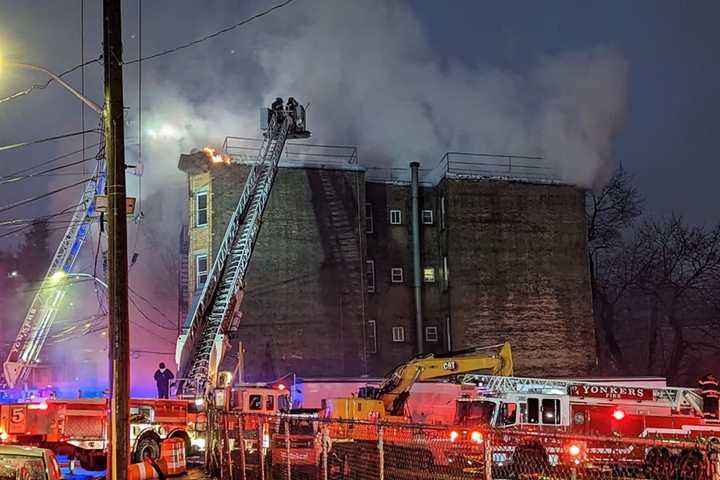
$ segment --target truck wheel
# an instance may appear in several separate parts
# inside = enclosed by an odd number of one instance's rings
[[[646,455],[645,468],[645,473],[652,478],[659,480],[668,480],[674,478],[675,468],[673,463],[673,459],[669,451],[665,448],[651,448]]]
[[[547,474],[550,470],[550,466],[546,450],[541,444],[534,442],[521,444],[517,447],[512,456],[512,463],[515,473],[519,476],[523,475],[543,473]]]
[[[146,451],[152,459],[160,459],[160,446],[157,440],[150,436],[146,436],[139,441],[133,456],[135,463],[139,463],[143,461]]]
[[[678,476],[683,479],[692,480],[705,480],[705,468],[703,455],[698,449],[692,449],[681,453],[678,460],[677,469]]]

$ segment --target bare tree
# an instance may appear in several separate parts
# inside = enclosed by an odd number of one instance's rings
[[[620,344],[615,333],[616,317],[616,307],[636,279],[644,263],[634,255],[635,248],[623,243],[623,232],[630,227],[642,212],[643,199],[632,182],[632,177],[620,167],[604,187],[599,190],[588,191],[586,197],[586,221],[588,232],[588,253],[596,328],[601,332],[604,343],[607,347],[610,358],[616,370],[625,371],[626,365]]]
[[[638,279],[637,286],[651,301],[650,321],[648,331],[648,352],[647,367],[651,368],[656,364],[659,343],[661,348],[665,346],[660,337],[664,325],[668,325],[671,333],[670,350],[662,361],[664,375],[671,380],[677,380],[689,348],[704,340],[698,334],[708,321],[707,306],[712,304],[714,296],[710,292],[720,273],[720,226],[710,231],[700,226],[689,226],[679,217],[674,215],[664,221],[647,220],[637,232],[637,240],[642,257],[650,259],[649,267],[643,276]],[[688,336],[689,329],[694,331]]]

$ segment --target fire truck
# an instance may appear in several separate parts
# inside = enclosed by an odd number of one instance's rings
[[[588,469],[639,468],[652,471],[695,472],[703,470],[704,456],[691,446],[696,441],[720,436],[720,424],[717,411],[709,412],[699,391],[689,388],[644,386],[628,382],[617,384],[550,379],[469,375],[462,380],[477,386],[461,395],[456,404],[456,427],[449,434],[460,452],[468,434],[482,437],[487,428],[494,428],[492,456],[495,465],[530,463],[526,457],[533,457],[535,464],[580,466]],[[465,465],[482,459],[458,456],[457,460]],[[697,478],[682,473],[683,478]]]
[[[79,460],[82,467],[88,470],[101,470],[105,468],[108,426],[107,421],[107,404],[105,399],[81,399],[77,400],[52,400],[37,402],[0,405],[0,443],[40,446],[69,455]],[[146,452],[156,458],[160,457],[160,442],[170,438],[180,438],[184,440],[188,451],[202,446],[203,422],[203,406],[193,401],[179,400],[131,399],[130,403],[132,456],[135,461],[141,461]]]

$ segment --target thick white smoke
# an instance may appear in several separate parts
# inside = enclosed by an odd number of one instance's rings
[[[216,49],[217,55],[193,56],[192,76],[206,77],[207,82],[187,81],[176,65],[170,69],[179,76],[154,81],[153,90],[160,94],[152,109],[158,118],[182,119],[186,150],[231,135],[252,135],[257,133],[257,108],[278,96],[294,96],[309,105],[310,126],[318,142],[355,144],[360,148],[362,164],[373,166],[406,166],[410,160],[419,160],[429,168],[448,150],[501,154],[542,155],[558,168],[565,181],[588,187],[605,176],[612,165],[612,139],[622,125],[626,91],[627,63],[618,52],[600,47],[587,51],[565,53],[536,59],[534,64],[518,72],[487,66],[469,66],[482,63],[482,58],[463,63],[437,55],[409,4],[382,0],[356,2],[316,1],[292,10],[292,15],[277,12],[256,36],[243,36],[241,59],[231,62],[234,50]],[[170,156],[166,161],[175,163],[177,156]]]

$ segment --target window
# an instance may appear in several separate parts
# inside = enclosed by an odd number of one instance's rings
[[[367,289],[368,293],[375,293],[375,267],[374,260],[367,260],[366,263],[367,268],[366,271],[366,275]]]
[[[366,229],[366,233],[370,234],[374,233],[374,223],[373,212],[371,203],[365,203]]]
[[[390,224],[395,225],[401,225],[402,223],[402,214],[401,210],[393,209],[391,210],[390,211]]]
[[[267,395],[266,398],[266,411],[273,411],[274,409],[274,396],[272,395]]]
[[[438,341],[438,328],[435,326],[428,326],[426,327],[425,328],[425,341],[434,343]]]
[[[433,223],[433,211],[431,210],[422,210],[422,223],[428,225],[432,225]]]
[[[425,267],[423,270],[423,279],[425,283],[434,283],[435,281],[435,271],[434,267]]]
[[[446,214],[445,205],[445,198],[443,195],[440,200],[440,228],[443,229],[445,228],[445,218]]]
[[[392,283],[401,283],[404,281],[403,276],[403,269],[398,267],[394,268],[391,268],[391,279]]]
[[[208,258],[207,254],[198,254],[195,258],[196,262],[195,267],[196,265],[196,290],[200,289],[204,286],[208,276]]]
[[[368,320],[367,343],[367,347],[368,353],[377,353],[377,339],[376,320]]]
[[[249,398],[249,409],[252,410],[261,410],[262,408],[262,395],[250,395]]]
[[[196,222],[196,227],[206,226],[208,222],[208,206],[207,191],[196,193],[195,198]]]
[[[404,327],[400,326],[395,326],[393,327],[392,328],[392,338],[393,342],[404,342],[405,340],[405,331]]]
[[[560,403],[559,399],[542,399],[542,423],[545,424],[555,425],[560,424],[560,418],[561,414],[560,409]]]
[[[539,400],[536,398],[527,398],[527,423],[534,424],[539,423],[540,412],[539,411]]]

